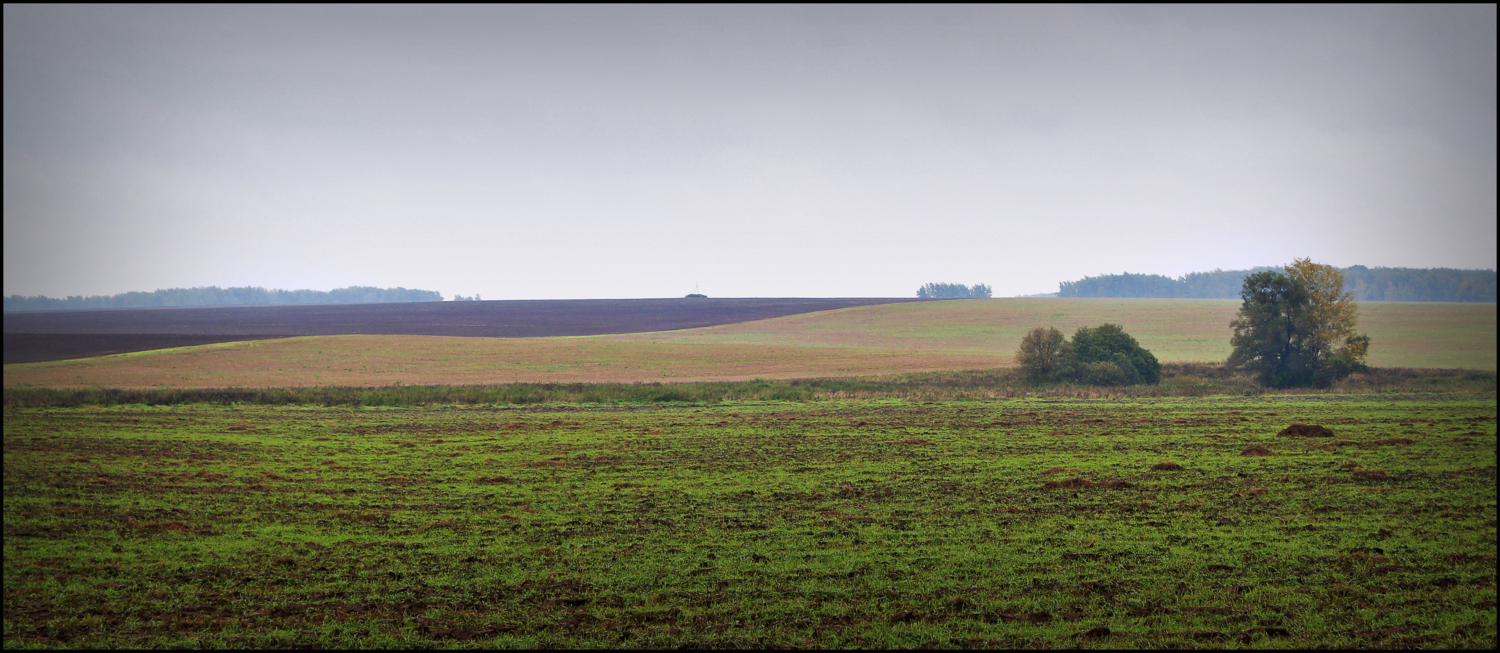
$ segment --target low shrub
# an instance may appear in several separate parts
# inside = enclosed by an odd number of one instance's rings
[[[1054,328],[1035,328],[1024,337],[1015,357],[1029,380],[1035,382],[1073,382],[1096,386],[1155,385],[1161,382],[1162,364],[1118,325],[1107,323],[1097,327],[1080,327],[1069,342]]]

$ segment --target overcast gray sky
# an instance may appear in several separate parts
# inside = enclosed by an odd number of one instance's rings
[[[349,285],[400,286],[498,299],[671,297],[698,289],[711,296],[912,296],[923,282],[989,283],[997,296],[1055,292],[1059,281],[1121,271],[1166,274],[1284,264],[1300,256],[1339,266],[1496,267],[1496,6],[957,6],[5,6],[4,10],[4,294],[82,295],[205,285],[327,289]]]

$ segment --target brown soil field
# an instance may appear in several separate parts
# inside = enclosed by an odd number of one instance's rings
[[[109,387],[155,388],[273,387],[498,384],[528,382],[660,382],[715,381],[861,375],[1000,367],[1011,364],[1011,357],[953,352],[894,351],[741,344],[689,344],[611,341],[594,338],[480,338],[390,335],[351,335],[284,338],[135,353],[101,358],[6,366],[4,387],[23,385],[63,388]]]
[[[708,298],[704,299],[549,300],[160,308],[5,313],[4,318],[4,362],[8,364],[58,360],[253,338],[318,335],[376,334],[519,338],[591,335],[666,331],[765,319],[803,313],[877,304],[928,301],[905,298]]]
[[[27,363],[62,360],[217,343],[275,338],[279,336],[238,335],[202,336],[169,334],[4,334],[4,364]]]

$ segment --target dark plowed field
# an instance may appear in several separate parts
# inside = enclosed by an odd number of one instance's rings
[[[923,300],[899,298],[821,299],[708,299],[546,300],[166,308],[14,313],[4,315],[4,363],[17,363],[67,359],[236,340],[313,335],[367,334],[490,337],[539,337],[648,332],[711,326],[841,308]]]
[[[4,334],[4,363],[25,363],[58,360],[226,342],[275,338],[279,336],[243,335],[200,336],[167,334]]]

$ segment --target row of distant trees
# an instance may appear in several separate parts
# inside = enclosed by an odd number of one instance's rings
[[[963,284],[953,283],[927,283],[917,290],[918,298],[941,299],[988,298],[992,297],[992,290],[990,286],[980,283],[971,287]]]
[[[354,286],[327,291],[266,289],[261,287],[240,287],[222,288],[210,286],[205,287],[162,289],[151,292],[130,292],[107,296],[69,296],[65,298],[13,295],[3,297],[3,312],[46,310],[132,308],[232,305],[422,302],[443,301],[440,292],[399,287],[386,289],[364,286]]]
[[[1341,269],[1347,290],[1356,301],[1463,302],[1497,302],[1497,273],[1493,270],[1467,270],[1447,268],[1373,268],[1357,265]],[[1126,273],[1086,277],[1078,281],[1065,281],[1060,284],[1058,297],[1165,298],[1229,299],[1238,297],[1246,278],[1254,274],[1282,270],[1274,267],[1259,267],[1254,269],[1192,273],[1176,279],[1160,275]]]

